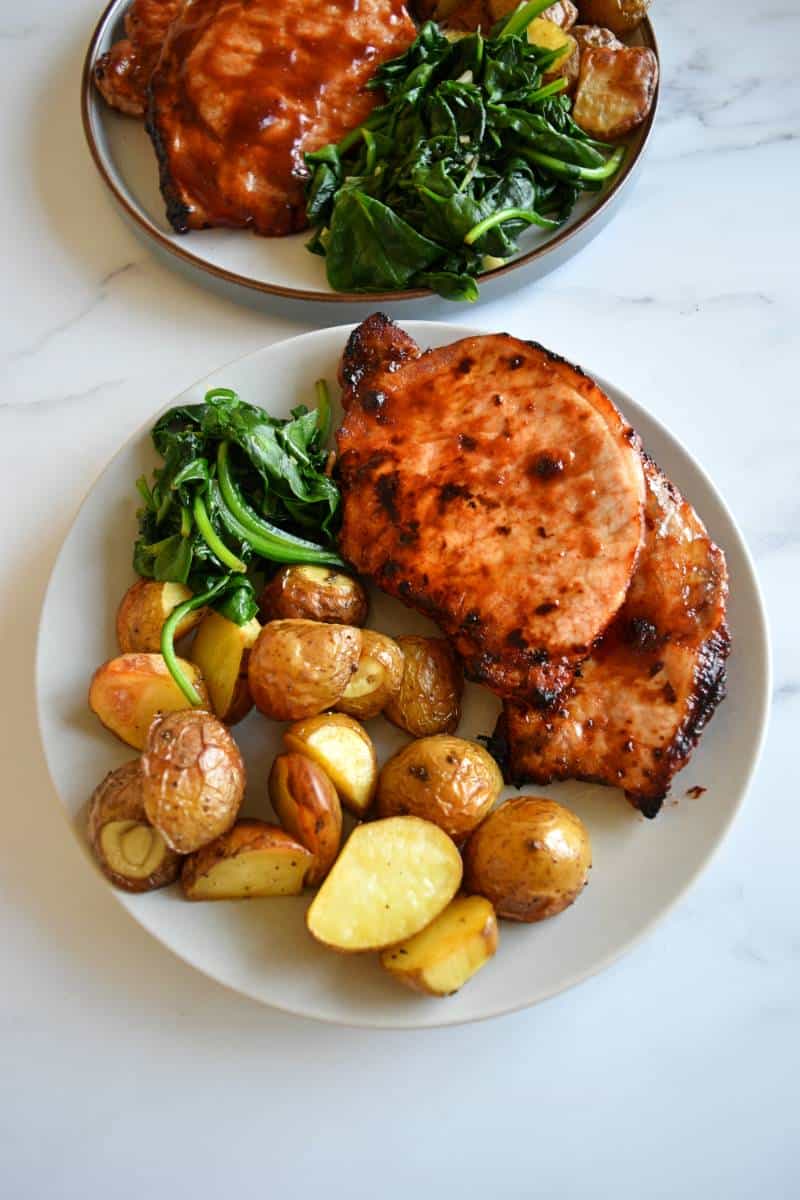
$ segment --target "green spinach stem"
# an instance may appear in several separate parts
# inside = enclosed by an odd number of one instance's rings
[[[225,544],[217,534],[213,527],[201,495],[198,491],[195,495],[193,502],[193,514],[198,530],[209,548],[218,559],[231,570],[240,573],[246,572],[246,564],[239,559]]]
[[[165,622],[161,634],[161,654],[171,675],[185,697],[193,707],[202,707],[203,700],[183,671],[174,647],[174,638],[177,627],[186,615],[202,607],[216,595],[228,581],[227,575],[202,594],[194,596],[174,608]]]
[[[557,227],[558,222],[544,217],[532,210],[516,208],[508,208],[490,215],[474,226],[469,231],[464,238],[464,242],[468,245],[472,245],[491,229],[508,220],[522,220],[530,224],[535,224],[543,228],[549,229]]]
[[[533,20],[551,6],[553,0],[528,0],[528,3],[523,4],[514,11],[498,35],[498,38],[503,39],[522,34]]]
[[[317,404],[317,423],[320,434],[320,439],[323,446],[327,444],[330,434],[332,415],[330,392],[325,379],[318,379],[315,384],[315,392]]]
[[[625,146],[618,146],[602,166],[594,167],[585,167],[562,161],[542,152],[526,148],[520,148],[519,152],[522,157],[535,164],[546,168],[554,174],[570,181],[580,180],[589,182],[605,180],[614,174],[620,166],[625,156]]]

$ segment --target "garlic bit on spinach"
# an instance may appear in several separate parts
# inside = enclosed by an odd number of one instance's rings
[[[136,483],[143,505],[138,511],[139,534],[134,547],[133,567],[142,577],[188,584],[193,597],[173,610],[162,631],[161,650],[169,669],[191,705],[201,700],[181,669],[174,648],[174,631],[188,611],[208,605],[239,625],[248,622],[257,612],[255,582],[271,563],[310,563],[343,566],[333,546],[341,508],[339,489],[327,472],[331,409],[326,382],[318,381],[316,388],[317,408],[296,407],[288,419],[273,418],[260,408],[245,403],[231,389],[217,388],[207,393],[203,404],[173,407],[157,421],[150,434],[163,463],[148,482],[143,475]]]
[[[433,21],[425,24],[406,53],[381,65],[368,86],[383,93],[387,101],[335,146],[331,144],[304,156],[310,175],[307,186],[307,217],[315,232],[307,248],[325,257],[328,282],[337,291],[364,292],[426,287],[449,299],[473,301],[478,297],[477,275],[516,254],[518,235],[531,224],[551,230],[567,219],[582,191],[599,190],[621,165],[625,148],[613,149],[588,137],[572,120],[563,77],[543,83],[543,78],[562,53],[528,43],[526,28],[553,0],[529,0],[484,38],[479,31],[451,42]]]

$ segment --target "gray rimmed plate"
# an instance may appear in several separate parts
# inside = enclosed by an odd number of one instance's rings
[[[326,280],[323,259],[306,251],[307,232],[283,238],[263,238],[243,230],[212,229],[177,235],[167,221],[159,189],[157,160],[142,121],[121,115],[108,107],[93,85],[93,64],[123,32],[123,18],[131,0],[111,0],[95,28],[84,62],[81,105],[84,131],[95,165],[123,213],[137,232],[163,252],[180,262],[200,282],[221,284],[241,299],[272,295],[296,300],[355,304],[372,308],[376,302],[417,300],[434,297],[427,289],[364,294],[332,291]],[[569,259],[600,232],[617,210],[641,164],[655,119],[658,102],[658,90],[649,117],[627,140],[630,149],[618,174],[603,191],[583,196],[566,225],[553,232],[531,229],[520,237],[520,254],[508,263],[480,277],[481,297],[488,298],[510,284],[507,276],[513,273],[520,284],[542,277]],[[651,23],[646,18],[631,41],[658,50]]]

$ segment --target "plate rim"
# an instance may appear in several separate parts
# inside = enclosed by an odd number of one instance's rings
[[[380,1014],[348,1020],[308,1008],[301,1009],[268,999],[217,975],[162,938],[159,933],[141,921],[130,905],[135,898],[106,883],[60,794],[45,734],[44,702],[40,679],[44,650],[45,617],[55,585],[55,580],[68,540],[97,485],[121,455],[149,432],[154,417],[186,391],[196,388],[223,369],[270,350],[284,348],[303,339],[338,335],[343,341],[360,322],[352,322],[307,331],[267,343],[247,353],[228,360],[193,381],[155,410],[123,441],[94,476],[70,520],[67,531],[52,564],[39,612],[34,661],[36,726],[41,749],[61,816],[98,881],[103,880],[104,889],[135,923],[182,962],[228,990],[261,1005],[297,1017],[337,1027],[412,1032],[473,1024],[531,1009],[602,973],[637,947],[671,913],[713,861],[727,837],[744,804],[763,754],[772,706],[773,658],[765,601],[750,549],[730,508],[697,456],[658,418],[626,392],[587,367],[581,366],[605,391],[609,390],[646,412],[648,420],[685,455],[731,526],[756,605],[751,617],[758,633],[762,702],[760,706],[754,750],[734,804],[712,845],[673,895],[634,935],[617,945],[612,951],[562,982],[526,999],[473,1015],[427,1020],[423,1023],[380,1018]],[[487,330],[445,321],[409,320],[401,323],[420,339],[431,329],[461,338],[485,334]]]
[[[272,295],[293,300],[327,303],[365,304],[435,298],[437,294],[427,288],[377,292],[339,292],[289,287],[265,282],[218,265],[179,245],[153,222],[139,205],[133,204],[107,167],[106,158],[95,136],[93,117],[102,101],[93,85],[93,71],[99,48],[109,25],[121,15],[123,6],[131,0],[108,0],[93,31],[84,58],[81,76],[81,119],[84,136],[97,171],[106,186],[129,220],[161,249],[188,265],[226,283],[265,295]],[[560,250],[573,238],[584,232],[621,194],[629,180],[634,177],[649,144],[660,102],[661,88],[661,58],[658,44],[650,16],[646,14],[639,26],[646,46],[655,53],[659,69],[652,107],[638,134],[638,140],[626,157],[622,170],[602,195],[597,205],[570,226],[561,230],[548,242],[480,276],[481,282],[491,282]]]

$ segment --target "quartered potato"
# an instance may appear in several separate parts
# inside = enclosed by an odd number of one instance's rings
[[[350,680],[336,706],[338,710],[362,720],[377,716],[391,699],[399,692],[402,681],[404,668],[404,655],[397,642],[385,635],[364,628],[362,632],[362,648],[357,670]]]
[[[161,635],[164,624],[174,608],[192,598],[193,593],[186,585],[176,582],[163,582],[147,579],[140,579],[127,590],[119,606],[116,618],[116,632],[120,650],[124,655],[133,652],[146,653],[159,651]],[[197,626],[205,610],[199,609],[187,614],[178,625],[175,634],[175,640],[179,640]]]
[[[212,841],[230,828],[236,819],[244,795],[245,769],[239,750],[225,726],[209,712],[193,709],[157,717],[150,726],[141,760],[144,804],[148,819],[160,832],[169,846],[180,853],[188,854]]]
[[[291,565],[283,568],[267,583],[258,599],[263,621],[293,618],[361,627],[366,620],[368,608],[367,596],[361,584],[350,576],[329,567],[314,565]]]
[[[197,901],[230,900],[296,895],[302,891],[307,873],[313,863],[313,855],[282,829],[259,820],[243,819],[227,832],[189,856],[184,862],[181,880],[186,899]]]
[[[410,815],[365,823],[355,828],[308,910],[306,921],[309,931],[315,939],[339,951],[348,952],[383,949],[417,933],[438,916],[458,890],[462,874],[461,857],[453,842],[435,825]]]
[[[477,826],[498,799],[503,785],[503,778],[497,763],[480,744],[449,735],[439,735],[416,740],[401,748],[384,765],[378,778],[377,809],[381,817],[411,814],[433,822],[456,841],[463,839]]]
[[[319,884],[329,871],[339,852],[342,832],[342,812],[338,795],[330,779],[319,765],[305,754],[289,753],[275,757],[269,779],[269,796],[274,810],[283,828],[313,854],[314,861],[306,876],[306,882],[310,887]]]
[[[591,847],[588,831],[578,816],[555,802],[545,798],[524,796],[511,799],[493,811],[471,835],[464,850],[464,891],[483,896],[491,901],[498,916],[525,922],[536,922],[556,915],[572,904],[584,888],[591,865]]]
[[[267,716],[280,721],[288,721],[311,716],[333,707],[341,697],[358,667],[362,643],[361,630],[352,626],[297,619],[279,619],[265,625],[250,652],[248,663],[248,681],[251,694],[257,708]]]
[[[614,34],[623,34],[634,30],[641,22],[650,7],[651,0],[577,0],[581,22],[608,27]]]
[[[261,631],[261,624],[254,618],[240,626],[214,611],[209,611],[200,624],[191,648],[191,659],[200,669],[207,686],[213,711],[218,718],[227,724],[234,724],[247,715],[253,704],[248,681],[248,666],[249,654]]]
[[[579,65],[579,58],[576,40],[560,26],[543,15],[533,20],[527,28],[528,43],[550,50],[561,50],[560,55],[548,69],[544,77],[546,81],[564,75],[571,80],[577,80]]]
[[[629,132],[644,121],[650,112],[658,83],[658,62],[652,50],[644,47],[626,47],[611,49],[600,46],[589,46],[582,52],[578,85],[572,113],[573,118],[583,131],[596,139],[612,142]]]
[[[463,676],[451,646],[445,639],[407,635],[396,639],[404,657],[404,670],[399,692],[386,703],[383,714],[395,725],[416,737],[455,731],[460,720]]]
[[[149,727],[157,714],[184,710],[187,705],[186,699],[170,673],[162,656],[155,653],[131,653],[117,657],[99,667],[92,678],[89,694],[89,706],[102,723],[126,743],[137,749],[143,748]],[[208,693],[199,668],[194,663],[178,659],[183,671],[205,703],[209,702]]]
[[[413,937],[383,951],[380,958],[381,964],[388,972],[411,989],[435,996],[446,996],[455,993],[495,954],[498,941],[498,928],[495,914],[490,902],[481,896],[461,896],[453,900],[433,922]]]
[[[180,874],[181,857],[168,847],[160,833],[152,827],[145,813],[140,762],[136,759],[109,773],[94,791],[90,801],[88,819],[89,840],[101,870],[114,885],[128,892],[138,893],[150,891],[172,883]]]
[[[365,729],[349,715],[338,713],[328,713],[297,722],[284,731],[283,740],[287,751],[305,755],[314,760],[331,780],[343,805],[356,816],[363,816],[372,803],[377,783],[377,761],[373,744]]]

